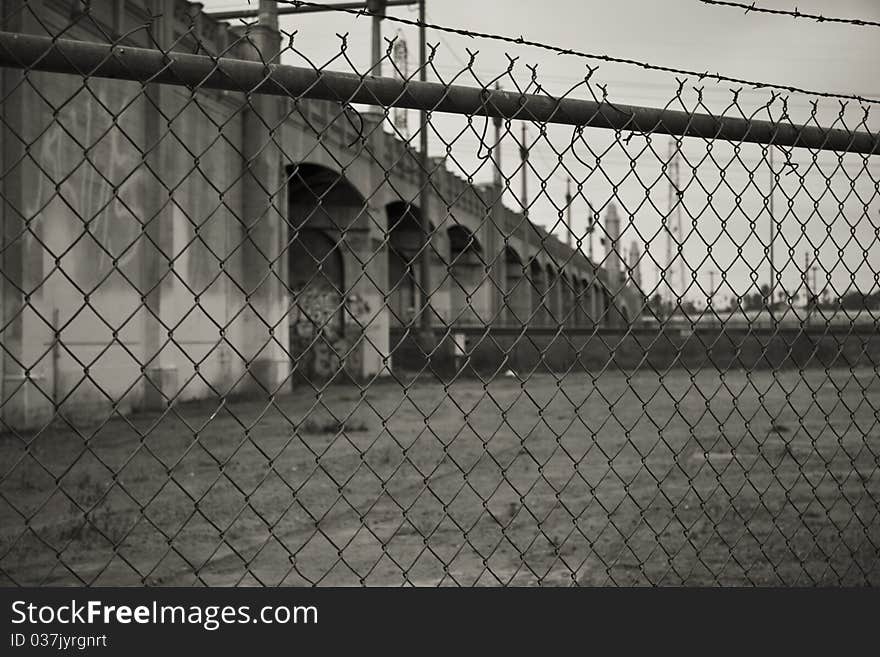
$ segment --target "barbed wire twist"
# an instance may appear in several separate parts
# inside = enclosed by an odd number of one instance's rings
[[[756,2],[747,3],[724,0],[698,0],[704,4],[742,9],[747,13],[760,13],[792,17],[798,19],[807,19],[822,23],[832,23],[866,27],[880,27],[880,22],[876,21],[857,18],[845,18],[800,12],[796,7],[792,10],[775,9],[767,7],[759,7]]]

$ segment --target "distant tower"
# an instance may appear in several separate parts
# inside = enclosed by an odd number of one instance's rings
[[[400,80],[405,80],[409,77],[408,62],[408,54],[407,45],[402,31],[398,29],[392,50],[392,58],[394,66],[394,78]],[[395,106],[392,117],[393,124],[403,138],[409,138],[408,119],[408,109]]]
[[[593,234],[598,223],[598,214],[588,199],[587,200],[588,212],[587,227],[585,232],[585,236],[587,243],[587,249],[586,256],[590,263],[594,263],[593,254]]]
[[[568,177],[566,184],[566,193],[565,197],[566,205],[566,242],[570,249],[574,247],[574,236],[572,228],[572,212],[571,207],[573,198],[571,192],[571,179]]]
[[[673,137],[668,144],[667,175],[669,181],[668,204],[668,212],[665,225],[667,242],[666,240],[665,277],[662,270],[658,274],[658,286],[665,281],[671,298],[676,298],[674,280],[676,260],[682,260],[678,263],[680,276],[680,293],[683,297],[686,287],[686,269],[683,257],[679,258],[678,253],[679,243],[683,238],[681,208],[680,164],[680,153],[677,141]]]
[[[641,250],[637,241],[633,240],[630,247],[628,262],[628,268],[630,279],[633,285],[641,290],[642,281],[640,268],[641,258]]]
[[[606,236],[603,240],[606,251],[605,268],[608,274],[609,282],[615,293],[623,284],[623,278],[622,263],[619,252],[620,222],[618,216],[616,205],[611,203],[606,211],[605,218],[605,230]]]

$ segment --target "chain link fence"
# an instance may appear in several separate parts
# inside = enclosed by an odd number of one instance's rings
[[[342,34],[335,56],[320,62],[266,12],[235,27],[182,0],[86,2],[12,0],[0,6],[0,191],[2,195],[2,401],[0,411],[0,582],[5,584],[268,585],[874,584],[878,582],[880,267],[876,101],[764,85],[724,91],[684,77],[663,90],[670,100],[654,108],[617,104],[596,67],[563,89],[514,61],[486,76],[474,52],[450,72],[431,45],[424,68],[403,69],[392,38],[379,64],[357,65]]]

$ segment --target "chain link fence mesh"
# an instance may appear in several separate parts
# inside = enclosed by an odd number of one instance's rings
[[[235,28],[182,1],[77,2],[12,0],[0,7],[0,168],[2,199],[2,403],[0,413],[0,581],[6,584],[267,585],[875,584],[878,580],[880,461],[878,141],[871,99],[824,98],[781,89],[719,91],[680,79],[657,109],[617,105],[593,68],[563,91],[550,93],[536,70],[510,65],[486,77],[472,52],[454,72],[427,58],[432,83],[418,84],[420,69],[402,70],[390,40],[381,67],[358,65],[341,35],[337,55],[320,63],[264,16]]]

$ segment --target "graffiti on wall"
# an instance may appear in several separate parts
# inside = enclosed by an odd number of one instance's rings
[[[142,155],[133,140],[137,133],[127,135],[106,108],[114,111],[125,102],[120,93],[111,94],[108,86],[101,86],[64,106],[31,150],[32,193],[28,195],[23,208],[31,229],[28,240],[41,242],[57,255],[67,253],[70,261],[64,267],[81,287],[91,287],[101,282],[114,267],[122,271],[136,259],[138,248],[136,242],[142,230],[144,186],[146,172],[141,165]],[[136,277],[137,272],[127,272]]]
[[[361,368],[362,352],[362,328],[366,324],[370,308],[361,296],[355,293],[349,294],[343,301],[339,292],[325,287],[309,286],[294,293],[294,303],[291,315],[290,331],[291,353],[300,372],[310,379],[329,380],[335,376],[343,369],[356,377]],[[340,314],[344,317],[344,321],[340,321]]]
[[[207,98],[200,96],[198,105],[189,105],[177,120],[184,125],[175,128],[178,138],[186,144],[185,148],[175,149],[176,157],[175,167],[188,174],[173,197],[175,208],[175,229],[183,236],[179,241],[175,238],[175,251],[180,254],[187,284],[200,293],[215,281],[220,270],[220,261],[230,256],[229,230],[238,223],[230,206],[231,188],[241,165],[241,156],[229,142],[226,135],[222,135],[214,123],[222,123],[230,119],[218,105]],[[212,121],[205,120],[205,116],[212,116]]]

